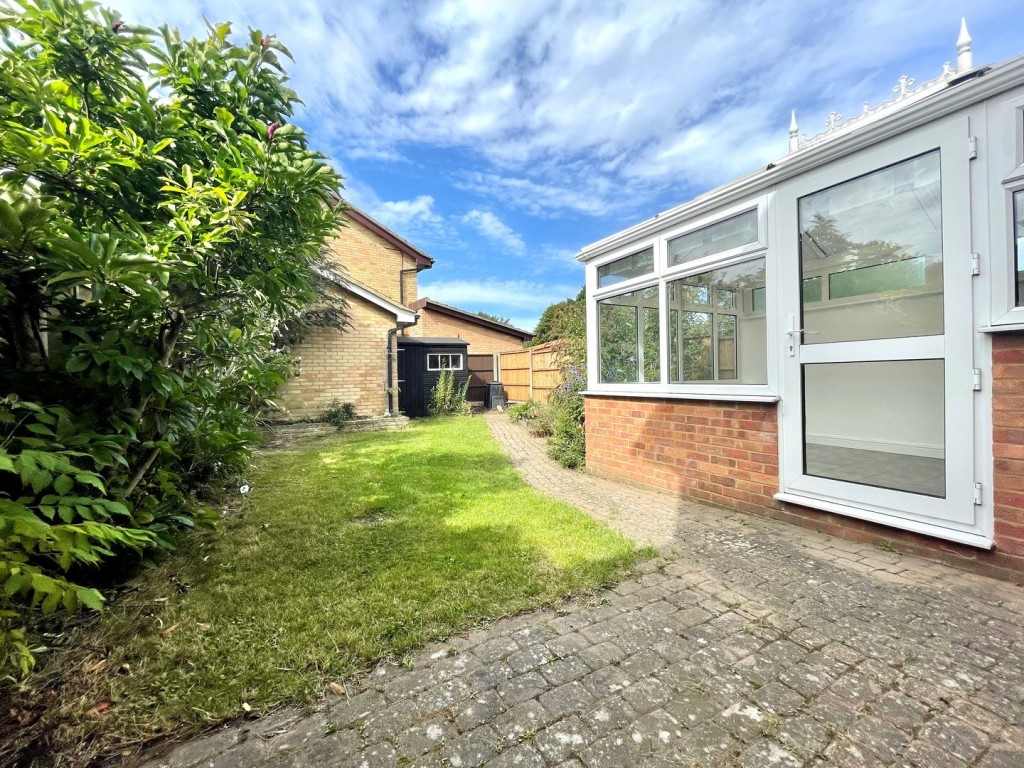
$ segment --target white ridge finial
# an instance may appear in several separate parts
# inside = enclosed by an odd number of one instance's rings
[[[960,33],[957,42],[957,63],[956,70],[959,75],[973,69],[973,60],[971,48],[972,39],[968,31],[965,18],[962,16]]]
[[[795,113],[795,110],[792,110],[791,117],[791,121],[789,131],[789,150],[791,153],[796,151],[799,147],[798,132],[798,126]]]

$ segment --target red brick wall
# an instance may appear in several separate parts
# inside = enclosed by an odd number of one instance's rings
[[[1024,334],[994,334],[993,341],[993,435],[995,524],[996,546],[1004,551],[1024,555]]]
[[[778,449],[776,407],[772,404],[650,399],[590,396],[586,398],[587,467],[644,485],[744,511],[763,514],[766,506],[778,506],[771,496],[778,490]]]

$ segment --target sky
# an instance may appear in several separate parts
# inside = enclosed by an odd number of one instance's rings
[[[436,259],[434,268],[420,273],[419,294],[471,311],[487,311],[530,331],[547,305],[578,293],[584,270],[574,257],[582,247],[786,155],[791,108],[796,110],[801,132],[817,133],[832,110],[849,116],[889,98],[901,74],[923,82],[939,75],[946,60],[954,63],[961,16],[967,16],[976,67],[1024,54],[1024,4],[1007,0],[849,0],[831,3],[808,0],[734,1],[564,0],[106,0],[129,23],[176,26],[185,34],[202,34],[203,20],[232,22],[240,40],[249,26],[273,35],[292,51],[291,84],[305,103],[294,119],[345,177],[344,198]]]

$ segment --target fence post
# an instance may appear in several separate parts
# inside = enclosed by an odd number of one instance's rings
[[[532,347],[528,354],[529,376],[529,399],[534,401],[534,367],[533,363],[534,353]]]

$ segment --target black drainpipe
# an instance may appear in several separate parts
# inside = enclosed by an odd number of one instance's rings
[[[394,379],[393,362],[397,353],[397,349],[393,352],[392,350],[394,338],[397,333],[402,330],[416,325],[418,318],[418,314],[412,323],[400,323],[388,330],[387,339],[386,365],[387,373],[386,404],[386,415],[390,416],[396,413],[394,406]]]

